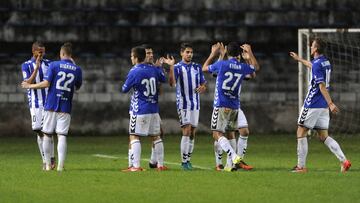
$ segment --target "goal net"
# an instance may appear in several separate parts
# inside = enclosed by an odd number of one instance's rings
[[[299,56],[306,59],[311,60],[310,53],[310,46],[311,40],[315,37],[319,37],[326,41],[327,46],[325,54],[329,59],[332,65],[332,69],[330,81],[330,94],[334,102],[340,109],[340,113],[334,116],[331,116],[329,133],[334,134],[360,134],[360,29],[300,29],[298,32],[298,46]],[[303,101],[307,93],[310,76],[310,71],[301,64],[299,62],[299,108],[303,105]]]

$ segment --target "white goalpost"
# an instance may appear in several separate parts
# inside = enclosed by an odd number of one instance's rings
[[[310,50],[310,45],[312,37],[319,37],[326,41],[327,46],[325,54],[329,59],[332,65],[332,73],[330,81],[330,94],[335,103],[341,110],[340,114],[331,117],[330,126],[330,132],[337,134],[360,134],[360,29],[298,29],[298,52],[300,57],[311,61]],[[308,89],[310,77],[310,70],[306,68],[303,64],[299,63],[298,68],[298,98],[299,112],[301,108]]]

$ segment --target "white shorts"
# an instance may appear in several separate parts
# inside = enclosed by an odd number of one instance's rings
[[[161,121],[160,117],[158,113],[157,113],[152,114],[134,115],[130,114],[129,133],[131,135],[143,136],[154,135],[160,135],[160,125]]]
[[[197,127],[198,126],[199,116],[199,110],[194,110],[178,109],[178,113],[180,124],[181,128],[182,127],[189,124],[193,127]]]
[[[236,122],[237,124],[238,111],[237,109],[233,109],[220,107],[221,108],[214,107],[212,115],[211,128],[212,131],[218,131],[224,133],[225,133],[226,130],[230,131],[234,131],[237,129]]]
[[[237,124],[237,128],[247,128],[248,126],[247,120],[245,115],[243,111],[239,108],[238,111]]]
[[[42,122],[44,114],[44,109],[42,108],[30,108],[30,112],[32,125],[32,130],[41,130],[42,128]]]
[[[306,108],[302,107],[302,109],[298,119],[298,125],[301,126],[305,127],[309,129],[326,130],[328,129],[329,125],[330,116],[328,108]]]
[[[45,112],[44,115],[42,131],[43,133],[48,134],[50,135],[55,133],[58,134],[63,135],[67,135],[69,130],[71,118],[71,115],[67,113],[59,112],[47,111],[43,111]]]
[[[235,123],[230,122],[228,124],[226,128],[226,131],[230,132],[232,131],[236,131],[241,128],[247,128],[248,126],[247,120],[243,111],[239,108],[238,111],[238,113],[237,120],[233,122]],[[237,125],[235,125],[235,124],[236,121]]]

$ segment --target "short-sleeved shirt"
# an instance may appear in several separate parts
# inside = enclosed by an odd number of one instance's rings
[[[45,110],[58,112],[71,113],[73,96],[75,89],[79,89],[82,84],[82,71],[80,67],[76,65],[70,60],[65,60],[55,61],[50,64],[48,72],[44,79],[48,81],[50,84],[45,106]]]
[[[129,92],[132,88],[134,90],[132,96],[131,95],[130,109],[129,111],[134,115],[138,115],[155,113],[159,112],[158,100],[159,90],[159,84],[166,82],[166,78],[164,73],[162,69],[153,65],[147,64],[137,64],[130,70],[128,74],[125,82],[122,88],[122,92],[125,93]]]
[[[47,96],[48,88],[44,88],[46,89],[28,89],[28,99],[29,107],[32,108],[43,108],[45,104],[46,96]],[[23,79],[25,80],[29,79],[32,74],[34,71],[35,66],[36,62],[36,59],[32,57],[31,59],[25,62],[21,65],[22,69]],[[34,80],[34,84],[42,82],[44,78],[48,71],[48,67],[51,61],[47,59],[43,59],[42,58],[41,63],[35,78]]]
[[[196,110],[200,110],[200,98],[199,93],[196,92],[196,88],[205,83],[206,81],[202,71],[201,65],[198,64],[190,61],[189,65],[182,61],[174,65],[174,72],[176,83],[176,93],[177,109]]]
[[[327,90],[329,90],[330,86],[330,76],[332,68],[330,63],[328,59],[324,56],[323,55],[311,61],[312,65],[311,74],[311,81],[309,86],[309,90],[304,102],[304,108],[328,108],[328,105],[325,99],[321,93],[319,86],[320,83],[325,83]]]
[[[240,108],[240,98],[241,84],[245,76],[251,74],[255,72],[255,68],[251,65],[245,64],[246,63],[241,63],[234,58],[230,58],[232,59],[219,61],[209,66],[209,73],[217,73],[216,84],[214,98],[214,107],[225,107],[233,109],[237,109]]]

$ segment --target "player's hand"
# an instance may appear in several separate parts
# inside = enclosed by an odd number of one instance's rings
[[[204,93],[206,90],[206,86],[204,85],[200,85],[199,87],[195,89],[195,92],[200,93]]]
[[[164,62],[163,61],[163,57],[161,57],[161,58],[156,60],[154,65],[157,67],[161,67]]]
[[[43,53],[41,52],[37,52],[36,54],[36,58],[35,69],[38,69],[40,67],[42,58],[43,58]]]
[[[299,59],[299,57],[297,53],[293,52],[289,52],[290,56],[294,59],[298,61]]]
[[[175,64],[175,60],[173,56],[171,56],[167,55],[166,59],[165,57],[160,58],[163,60],[164,64],[165,63],[171,66],[173,66]]]
[[[248,44],[244,44],[239,47],[243,49],[243,52],[245,52],[249,54],[253,53],[252,52],[251,46]]]
[[[216,54],[217,54],[220,49],[221,44],[219,42],[217,43],[213,45],[212,44],[211,50],[211,54],[215,55]]]
[[[331,102],[329,105],[329,110],[330,108],[331,113],[336,114],[340,112],[340,110],[335,104]]]
[[[29,89],[30,87],[30,83],[24,81],[21,83],[21,87],[25,89]]]

